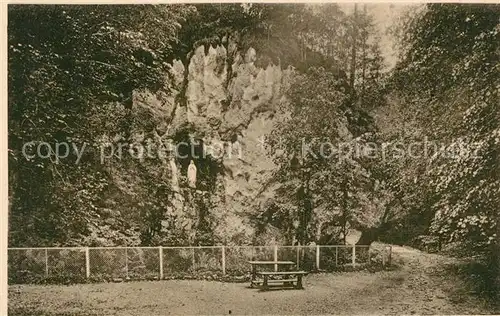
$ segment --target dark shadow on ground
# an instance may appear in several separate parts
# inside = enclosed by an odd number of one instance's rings
[[[478,260],[466,260],[468,261],[448,264],[443,266],[441,270],[435,272],[436,274],[451,275],[460,279],[465,285],[463,288],[455,289],[451,289],[451,293],[452,299],[460,300],[460,297],[465,295],[474,296],[485,301],[489,308],[496,314],[500,314],[500,294],[499,290],[495,285],[495,276],[486,263]]]

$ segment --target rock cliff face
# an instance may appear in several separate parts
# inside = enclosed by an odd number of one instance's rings
[[[157,143],[179,145],[179,135],[185,135],[183,141],[193,144],[203,144],[197,148],[202,154],[201,158],[189,154],[189,160],[193,159],[198,169],[199,183],[203,180],[206,185],[201,185],[195,189],[188,188],[185,178],[186,162],[171,156],[164,160],[165,176],[169,178],[175,191],[173,207],[167,211],[184,219],[184,227],[191,232],[190,239],[195,240],[196,231],[202,230],[205,223],[200,218],[208,214],[200,214],[200,201],[212,220],[211,227],[217,241],[229,243],[241,243],[245,240],[250,241],[254,233],[252,227],[248,221],[248,215],[258,210],[260,203],[265,197],[261,192],[271,172],[275,167],[263,144],[264,137],[271,132],[275,123],[274,113],[281,102],[285,102],[283,95],[292,74],[292,69],[282,70],[279,66],[269,65],[265,68],[259,68],[254,65],[256,54],[255,49],[249,49],[244,56],[236,53],[236,58],[228,58],[228,52],[224,46],[210,47],[207,54],[203,46],[195,51],[186,70],[181,62],[175,61],[172,66],[173,79],[168,93],[160,93],[155,95],[148,93],[135,93],[134,106],[136,112],[147,112],[154,120],[154,132]],[[186,95],[181,95],[182,85],[187,75]],[[185,102],[179,102],[183,97]],[[231,65],[228,60],[233,60]]]

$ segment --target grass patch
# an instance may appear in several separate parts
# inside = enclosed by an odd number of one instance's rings
[[[465,287],[459,291],[455,291],[454,296],[466,295],[471,295],[483,299],[496,313],[500,313],[500,295],[498,285],[495,284],[496,276],[495,272],[491,270],[485,262],[478,260],[469,260],[467,261],[447,265],[444,269],[443,273],[448,273],[459,278],[465,285]]]

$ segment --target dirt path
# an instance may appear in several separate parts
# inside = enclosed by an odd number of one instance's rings
[[[381,281],[389,286],[394,286],[394,289],[381,293],[384,300],[392,302],[383,308],[383,313],[398,314],[484,314],[493,312],[488,311],[484,301],[472,296],[465,288],[465,284],[456,276],[446,271],[446,266],[456,263],[456,259],[440,255],[427,253],[408,247],[393,246],[392,251],[395,262],[399,264],[401,268],[397,273],[383,277]]]
[[[305,283],[306,289],[302,291],[286,290],[263,292],[248,288],[246,284],[180,280],[176,281],[136,282],[112,284],[87,284],[76,286],[10,286],[9,295],[10,315],[127,315],[234,314],[366,314],[484,314],[494,312],[487,310],[480,301],[464,292],[460,281],[446,273],[443,268],[446,264],[453,263],[453,259],[437,255],[423,253],[414,249],[402,247],[393,247],[393,260],[401,265],[399,269],[391,271],[312,274],[306,277]]]

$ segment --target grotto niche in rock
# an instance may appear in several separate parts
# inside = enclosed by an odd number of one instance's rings
[[[203,140],[192,136],[194,133],[189,130],[182,130],[176,134],[174,138],[175,154],[177,164],[180,165],[180,173],[187,179],[183,186],[189,186],[198,190],[212,192],[215,187],[217,175],[220,171],[221,167],[217,161],[210,155],[206,151]],[[189,180],[187,176],[192,162],[196,169],[196,181],[193,186],[189,184]]]

